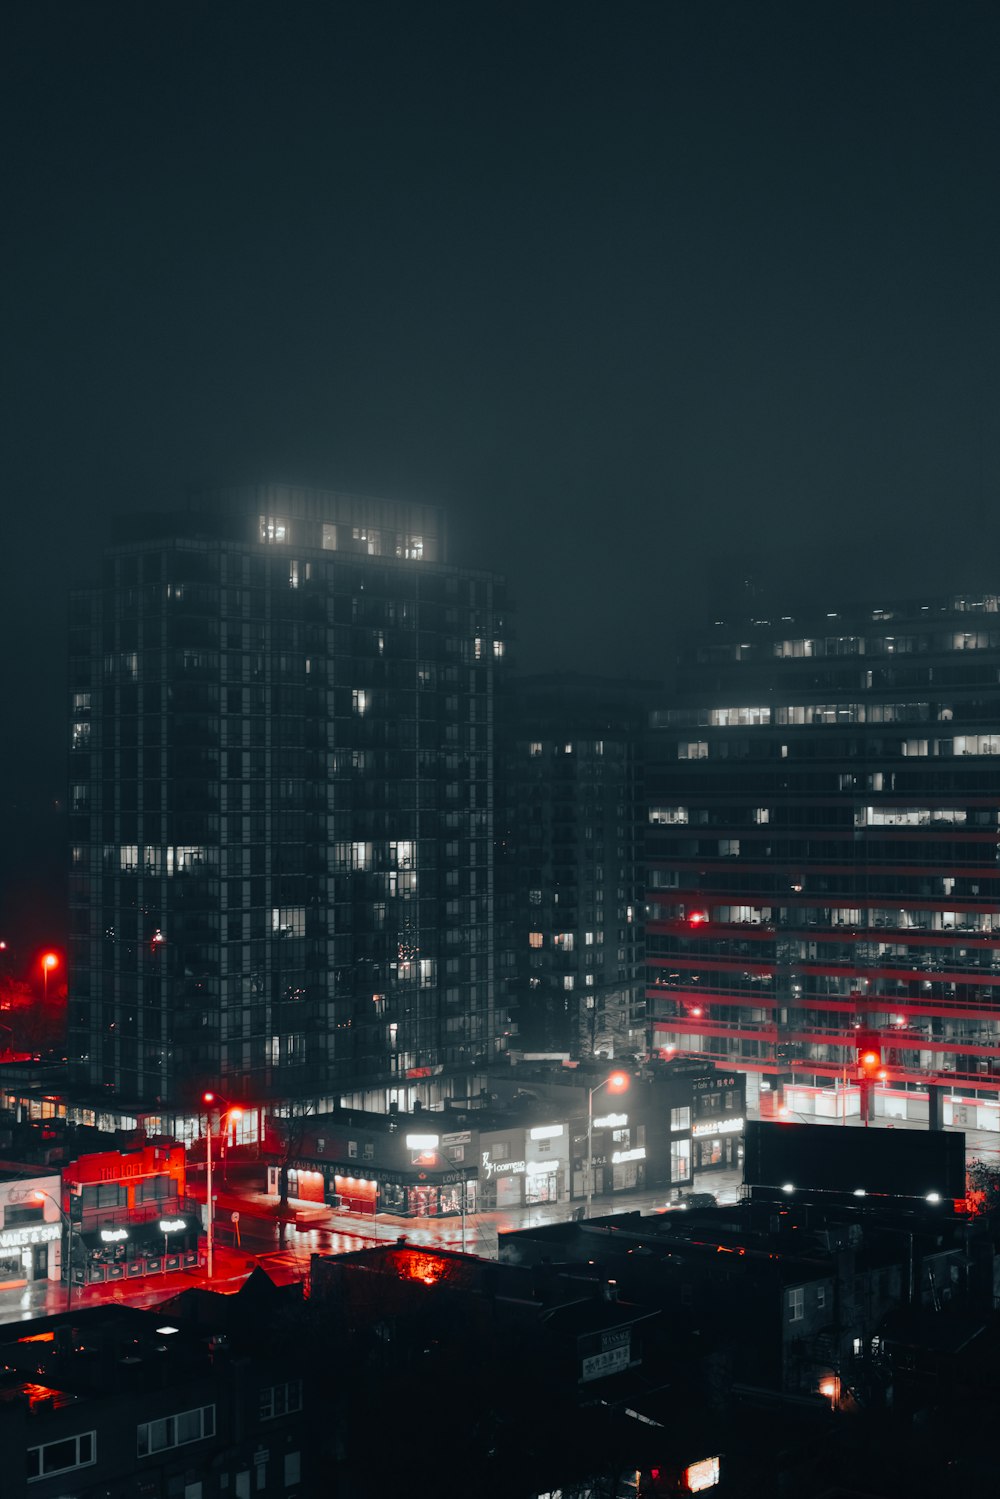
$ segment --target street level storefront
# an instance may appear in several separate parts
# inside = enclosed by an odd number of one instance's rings
[[[607,1106],[592,1118],[590,1146],[593,1172],[593,1191],[597,1195],[645,1187],[647,1183],[647,1125],[635,1118],[635,1105],[629,1108],[615,1100],[615,1107]],[[574,1168],[574,1197],[587,1197],[586,1174],[588,1160],[587,1119],[577,1119],[573,1139]]]
[[[472,1214],[478,1211],[479,1195],[475,1168],[438,1163],[435,1151],[433,1160],[415,1160],[411,1169],[394,1170],[374,1162],[359,1166],[356,1162],[315,1161],[291,1167],[288,1172],[288,1196],[292,1199],[326,1205],[339,1212],[346,1212],[374,1220],[379,1212],[406,1217],[431,1217]],[[277,1196],[280,1192],[280,1166],[268,1166],[268,1193]],[[429,1154],[421,1149],[417,1155]]]
[[[134,1278],[198,1264],[201,1221],[198,1205],[185,1196],[185,1151],[177,1145],[147,1145],[135,1150],[102,1152],[82,1156],[63,1170],[63,1205],[72,1226],[72,1276],[74,1284]]]
[[[478,1137],[478,1156],[482,1204],[484,1210],[514,1209],[535,1204],[564,1202],[569,1198],[569,1158],[571,1131],[568,1121],[533,1124],[497,1124],[493,1128],[480,1130]]]
[[[456,1216],[502,1208],[569,1200],[571,1125],[543,1107],[527,1112],[423,1111],[408,1115],[376,1115],[349,1110],[292,1121],[294,1148],[287,1166],[271,1165],[268,1170],[268,1193],[280,1197],[283,1172],[287,1171],[289,1197],[371,1217],[379,1212],[412,1217]]]
[[[735,1169],[741,1163],[745,1128],[745,1077],[741,1074],[720,1072],[713,1076],[695,1079],[692,1084],[692,1100],[693,1118],[691,1128],[694,1169],[699,1171]]]
[[[134,1279],[199,1265],[200,1218],[194,1213],[168,1216],[135,1223],[107,1226],[77,1234],[74,1255],[73,1277],[76,1284],[90,1284],[116,1280]]]
[[[0,1289],[14,1289],[42,1280],[59,1280],[63,1229],[59,1205],[60,1182],[57,1174],[27,1175],[33,1168],[27,1166],[0,1172]]]

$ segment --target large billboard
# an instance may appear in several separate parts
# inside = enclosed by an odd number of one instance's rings
[[[926,1199],[936,1193],[941,1199],[965,1196],[965,1135],[951,1132],[751,1121],[746,1124],[744,1174],[744,1185],[855,1194],[863,1193]]]

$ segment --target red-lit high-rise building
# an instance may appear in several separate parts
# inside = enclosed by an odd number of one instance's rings
[[[653,1052],[698,1055],[777,1088],[801,1085],[817,1115],[857,1106],[863,1080],[875,1087],[875,1112],[929,1122],[996,1128],[1000,1101],[1000,596],[975,596],[716,626],[684,654],[674,706],[654,714],[647,768],[649,903],[646,950],[648,1004]]]

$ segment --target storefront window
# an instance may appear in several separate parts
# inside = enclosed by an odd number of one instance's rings
[[[671,1157],[671,1182],[674,1183],[688,1180],[691,1176],[691,1141],[687,1139],[671,1141],[670,1151]]]

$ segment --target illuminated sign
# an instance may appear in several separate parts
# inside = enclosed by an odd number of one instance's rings
[[[692,1492],[698,1492],[717,1485],[720,1480],[720,1458],[716,1456],[694,1463],[686,1468],[684,1476],[688,1489]]]
[[[527,1163],[524,1174],[533,1175],[550,1174],[556,1172],[559,1168],[559,1163],[557,1159],[552,1161],[536,1161]]]
[[[628,1118],[627,1114],[611,1114],[593,1119],[593,1127],[598,1128],[613,1128],[628,1126]]]
[[[0,1231],[0,1249],[6,1249],[53,1241],[61,1237],[61,1224],[52,1223],[20,1228],[12,1228]]]
[[[128,1231],[122,1227],[118,1229],[101,1229],[100,1234],[101,1240],[106,1243],[118,1242],[128,1238]]]
[[[645,1147],[639,1147],[621,1151],[617,1151],[612,1154],[612,1164],[615,1165],[626,1163],[631,1161],[644,1160],[646,1156],[646,1152]]]
[[[487,1180],[491,1179],[494,1174],[518,1175],[527,1173],[525,1160],[492,1162],[488,1151],[483,1151],[482,1156],[482,1165]]]
[[[406,1146],[411,1149],[422,1150],[436,1150],[439,1144],[439,1136],[435,1134],[408,1134],[405,1138]]]
[[[692,1125],[692,1136],[701,1137],[742,1132],[744,1128],[744,1119],[739,1117],[710,1121],[705,1121]]]
[[[471,1131],[466,1130],[458,1132],[449,1133],[441,1135],[441,1144],[445,1146],[457,1146],[471,1143]]]
[[[530,1138],[533,1140],[541,1140],[560,1137],[564,1134],[564,1126],[561,1124],[535,1127],[530,1130]]]
[[[159,1222],[160,1231],[166,1235],[172,1233],[180,1231],[186,1228],[186,1219],[175,1219],[171,1220],[161,1219]]]

